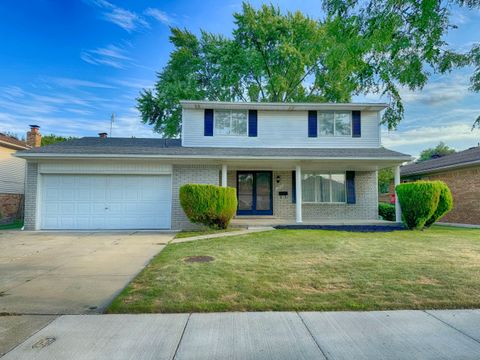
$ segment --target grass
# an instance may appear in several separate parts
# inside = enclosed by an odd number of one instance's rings
[[[213,229],[206,228],[206,229],[195,230],[189,231],[184,231],[178,232],[175,236],[175,238],[179,239],[180,238],[184,238],[197,236],[214,234],[227,232],[238,231],[243,229],[237,228],[230,228],[217,230]]]
[[[20,220],[16,220],[12,223],[8,224],[0,225],[0,230],[4,230],[17,229],[23,227],[23,221]]]
[[[352,310],[474,308],[480,307],[480,229],[445,228],[438,226],[425,231],[399,231],[387,233],[359,233],[315,230],[282,230],[168,245],[111,304],[108,313],[131,313],[296,310]],[[214,256],[214,262],[188,263],[183,259],[197,255]]]

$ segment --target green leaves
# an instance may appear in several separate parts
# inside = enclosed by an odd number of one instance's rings
[[[471,79],[471,90],[480,92],[480,44],[474,45],[470,51],[461,54],[449,48],[443,37],[452,26],[449,19],[449,3],[432,0],[370,0],[362,7],[354,0],[323,0],[323,7],[327,15],[321,20],[314,20],[300,13],[282,13],[279,7],[263,5],[259,10],[244,2],[241,12],[233,14],[235,27],[230,38],[205,32],[197,36],[185,29],[173,28],[170,40],[174,47],[167,65],[159,74],[154,90],[145,90],[139,95],[137,108],[141,111],[143,122],[154,126],[154,130],[169,138],[180,134],[181,113],[179,99],[201,99],[225,101],[319,102],[349,102],[354,95],[374,93],[386,96],[390,101],[390,108],[385,111],[382,122],[393,130],[403,118],[404,109],[399,87],[405,87],[411,90],[421,90],[432,73],[446,73],[457,67],[473,65],[475,69]],[[480,6],[479,0],[462,1],[457,0],[453,3],[471,8]]]

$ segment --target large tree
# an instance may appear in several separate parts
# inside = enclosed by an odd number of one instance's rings
[[[403,105],[400,93],[402,86],[417,91],[424,86],[432,73],[446,73],[457,67],[471,65],[475,66],[471,81],[472,91],[480,91],[480,44],[473,45],[469,51],[461,53],[451,49],[444,39],[447,32],[453,27],[450,9],[452,5],[471,8],[480,7],[480,0],[368,0],[361,6],[354,0],[323,0],[324,18],[317,20],[298,13],[282,13],[277,7],[264,5],[259,10],[244,2],[242,11],[234,14],[235,26],[231,38],[202,31],[199,37],[186,29],[172,28],[170,40],[175,47],[165,68],[159,74],[153,90],[143,90],[138,99],[138,106],[143,122],[154,126],[154,130],[169,138],[179,135],[181,114],[179,99],[200,99],[225,101],[322,102],[347,102],[355,95],[372,93],[381,94],[389,99],[390,106],[384,114],[383,121],[392,130],[403,119]]]
[[[41,139],[41,146],[44,146],[53,144],[70,140],[75,139],[77,138],[75,137],[66,137],[58,135],[52,134],[48,134],[50,135],[43,135]]]

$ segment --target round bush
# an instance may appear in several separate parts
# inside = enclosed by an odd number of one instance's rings
[[[427,181],[418,181],[416,182],[399,184],[395,188],[402,211],[402,219],[407,228],[412,229],[423,229],[426,222],[430,219],[437,209],[441,191],[441,186],[437,182]]]
[[[434,181],[440,188],[440,193],[439,202],[437,208],[431,217],[427,221],[425,224],[426,227],[430,227],[432,225],[447,213],[453,208],[453,199],[452,194],[448,186],[444,182],[440,181]]]
[[[395,221],[395,206],[391,204],[387,203],[379,203],[378,207],[379,213],[383,220],[391,221]]]
[[[213,185],[191,184],[187,184],[180,187],[180,203],[185,213],[191,222],[205,225],[211,228],[218,229],[223,229],[227,228],[231,220],[234,216],[237,208],[236,188],[226,188]]]

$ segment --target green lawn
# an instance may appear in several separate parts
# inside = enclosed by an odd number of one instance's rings
[[[425,231],[400,231],[388,233],[360,233],[310,230],[282,230],[168,245],[113,302],[107,311],[111,313],[243,311],[286,310],[354,310],[452,308],[480,308],[480,230],[435,227]],[[198,263],[185,262],[186,257],[197,256],[213,256],[215,261]]]

